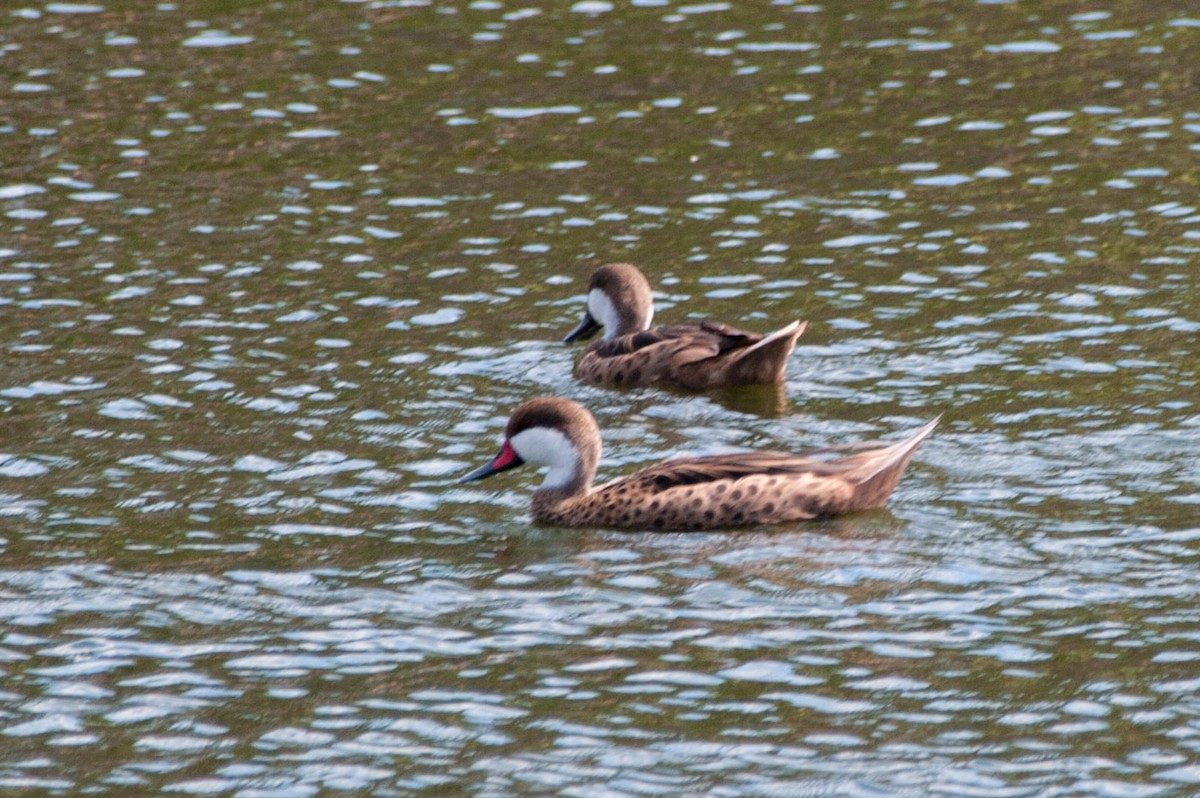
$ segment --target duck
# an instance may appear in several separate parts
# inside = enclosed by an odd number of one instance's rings
[[[593,416],[582,404],[560,397],[538,397],[520,404],[509,417],[500,451],[489,462],[460,478],[459,483],[475,482],[528,463],[546,469],[545,480],[532,496],[532,517],[537,522],[558,527],[628,529],[654,531],[696,531],[822,518],[884,507],[914,453],[939,422],[940,415],[897,444],[863,443],[827,447],[796,453],[762,451],[670,459],[593,488],[601,450],[601,433]],[[851,451],[855,453],[829,460],[821,456]]]
[[[651,288],[643,273],[630,263],[611,263],[597,268],[590,277],[583,319],[564,340],[564,344],[587,339],[603,327],[605,335],[585,349],[575,371],[581,380],[604,387],[669,386],[691,390],[702,390],[718,387],[782,382],[790,353],[807,325],[797,320],[767,335],[744,331],[723,323],[709,320],[695,320],[667,326],[650,327],[654,312]]]

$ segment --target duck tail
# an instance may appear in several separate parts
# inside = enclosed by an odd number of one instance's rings
[[[784,327],[765,336],[758,342],[740,352],[738,356],[730,365],[728,371],[728,381],[734,384],[762,384],[782,381],[789,357],[799,337],[807,327],[807,322],[794,321]]]
[[[856,455],[863,463],[845,475],[854,487],[854,509],[859,510],[882,507],[891,495],[919,445],[930,435],[941,419],[940,414],[905,440],[884,448]]]

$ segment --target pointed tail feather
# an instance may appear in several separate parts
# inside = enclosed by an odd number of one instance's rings
[[[777,382],[781,381],[786,370],[787,360],[793,349],[798,338],[807,327],[807,322],[794,321],[784,327],[763,337],[760,341],[741,351],[736,359],[730,365],[727,372],[727,381],[734,384],[757,384]]]
[[[882,507],[890,496],[919,445],[930,435],[941,419],[940,414],[918,430],[906,440],[864,456],[864,463],[853,472],[846,475],[848,480],[854,485],[854,509],[868,509]]]

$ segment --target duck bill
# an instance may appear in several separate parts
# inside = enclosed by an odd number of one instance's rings
[[[564,339],[564,343],[570,343],[580,340],[584,340],[594,335],[596,331],[600,329],[601,325],[594,319],[590,313],[585,311],[582,319],[578,326]]]
[[[517,454],[507,439],[498,454],[488,463],[470,472],[458,480],[460,484],[484,479],[493,475],[521,465],[525,462]]]

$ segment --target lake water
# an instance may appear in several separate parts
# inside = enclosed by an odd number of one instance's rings
[[[754,796],[1191,796],[1200,788],[1200,408],[1198,404],[1200,111],[1195,90],[1200,11],[1185,2],[704,3],[504,2],[142,3],[13,3],[0,10],[0,786],[4,794]],[[762,529],[686,535],[557,530],[529,524],[530,468],[464,487],[453,480],[494,453],[509,410],[538,393],[584,401],[606,434],[601,479],[680,453],[812,446],[899,436],[940,412],[945,420],[918,454],[887,511]],[[558,343],[577,321],[587,274],[616,259],[640,263],[657,290],[659,320],[709,316],[761,331],[807,319],[783,392],[755,388],[704,395],[591,389],[570,376],[577,349]]]

